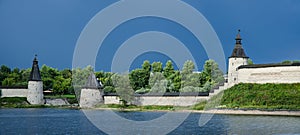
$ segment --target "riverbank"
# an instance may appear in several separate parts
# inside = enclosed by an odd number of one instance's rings
[[[300,117],[300,110],[262,110],[248,109],[250,110],[244,109],[222,109],[202,110],[194,110],[190,108],[186,107],[175,107],[167,106],[169,107],[153,106],[146,106],[148,107],[143,106],[145,107],[140,107],[132,108],[134,107],[126,108],[118,108],[102,107],[94,108],[92,109],[99,110],[106,110],[132,112],[136,111],[141,112],[187,112],[196,113],[213,114],[217,114],[236,115],[248,115],[267,116],[295,116]]]
[[[256,110],[243,110],[227,109],[215,109],[217,110],[195,111],[191,111],[194,113],[200,113],[215,114],[219,114],[236,115],[256,115],[273,116],[295,116],[300,117],[300,111],[272,111]]]

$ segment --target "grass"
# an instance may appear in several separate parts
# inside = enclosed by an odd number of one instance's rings
[[[229,89],[224,91],[224,94],[221,103],[223,105],[227,107],[225,108],[229,108],[254,109],[279,110],[300,110],[300,84],[239,84]]]

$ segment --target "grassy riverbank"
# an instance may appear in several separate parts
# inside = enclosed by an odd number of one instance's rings
[[[121,105],[100,105],[95,108],[109,109],[109,108],[121,110],[143,111],[147,111],[151,110],[156,111],[163,111],[198,110],[204,110],[205,107],[212,108],[224,109],[245,110],[263,110],[267,111],[284,110],[300,110],[300,84],[239,84],[224,91],[223,95],[221,99],[220,104],[215,104],[211,107],[206,106],[208,102],[202,102],[190,107],[163,106],[159,106],[153,105],[149,106]],[[63,107],[61,106],[37,105],[31,105],[27,102],[26,98],[0,98],[0,108],[34,108],[57,107]],[[66,99],[71,104],[77,103],[75,95],[67,95],[49,96],[49,95],[44,97],[50,99],[61,98]],[[217,98],[213,96],[212,100],[216,100]],[[70,108],[74,108],[73,106],[69,106]],[[69,108],[66,105],[65,108]],[[208,103],[213,103],[213,101]]]
[[[247,109],[270,110],[300,110],[300,84],[239,84],[229,89],[224,91],[224,94],[221,101],[221,105],[226,107],[224,108],[238,109],[236,108],[243,109]]]

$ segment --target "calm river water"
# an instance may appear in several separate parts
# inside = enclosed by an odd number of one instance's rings
[[[15,134],[106,134],[100,130],[89,121],[81,110],[57,109],[0,109],[0,135]],[[198,122],[201,114],[195,113],[191,113],[183,123],[168,134],[176,134],[180,135],[185,134],[245,134],[253,135],[268,134],[300,134],[300,117],[267,116],[253,116],[231,115],[214,115],[210,121],[201,127],[198,126]],[[117,114],[125,118],[133,120],[142,121],[156,118],[166,113],[160,112],[117,112]],[[161,128],[160,124],[153,128]],[[107,122],[107,126],[112,123]]]

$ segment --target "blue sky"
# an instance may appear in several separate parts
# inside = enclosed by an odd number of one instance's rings
[[[90,19],[100,11],[115,1],[109,0],[90,0],[86,1],[82,0],[0,0],[0,64],[4,64],[11,67],[30,68],[35,53],[40,61],[40,65],[45,64],[60,69],[71,68],[73,55],[77,40],[81,32]],[[191,5],[203,14],[210,23],[216,32],[222,44],[226,58],[229,57],[234,46],[234,39],[238,29],[242,30],[243,45],[247,55],[256,63],[267,63],[280,62],[286,60],[300,60],[300,1],[296,0],[227,0],[223,1],[217,0],[185,0],[183,1]],[[186,46],[190,46],[191,52],[196,58],[197,65],[201,68],[207,57],[203,48],[194,46],[189,44],[198,44],[187,31],[170,21],[152,17],[131,20],[119,26],[107,40],[104,49],[112,50],[122,43],[122,38],[130,37],[134,33],[150,30],[161,30],[167,33],[172,33],[187,43]],[[163,62],[167,60],[168,56],[156,53],[146,53],[137,58],[132,64],[132,68],[139,66],[144,59],[149,59],[152,61],[159,60]],[[96,70],[101,70],[110,71],[110,66],[111,58],[108,58],[109,54],[102,53],[97,55]]]

